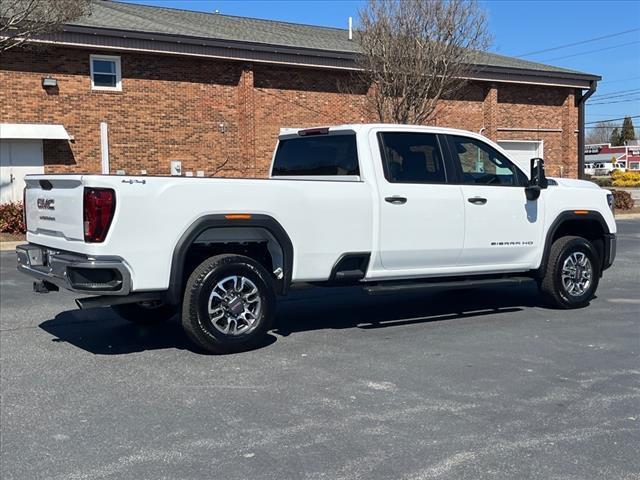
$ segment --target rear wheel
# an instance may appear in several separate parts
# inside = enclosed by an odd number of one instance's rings
[[[578,308],[586,306],[595,294],[599,282],[600,272],[598,255],[592,244],[584,238],[575,236],[567,236],[556,239],[551,248],[545,275],[540,283],[540,289],[546,301],[550,306],[563,309]]]
[[[192,341],[207,351],[214,353],[229,353],[247,350],[257,346],[271,326],[275,313],[275,293],[269,273],[258,263],[249,257],[227,254],[210,257],[199,265],[190,275],[185,289],[182,314],[182,324],[185,331]]]
[[[166,321],[176,314],[177,308],[155,300],[135,303],[111,305],[111,308],[120,316],[126,320],[139,325],[152,325],[162,323]]]

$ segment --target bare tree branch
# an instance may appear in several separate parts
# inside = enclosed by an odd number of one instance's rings
[[[489,46],[490,41],[485,14],[474,0],[369,0],[367,6],[360,11],[360,27],[358,34],[362,53],[357,60],[361,71],[358,83],[370,85],[367,96],[367,110],[376,114],[380,122],[421,124],[431,120],[439,100],[463,88],[465,84],[463,77],[468,76],[476,68],[478,55]]]
[[[594,128],[590,128],[585,140],[585,144],[603,144],[610,143],[612,135],[614,129],[619,128],[619,125],[614,122],[598,122]]]
[[[0,0],[0,53],[23,44],[36,35],[54,31],[66,23],[70,22],[90,13],[91,0]]]
[[[216,167],[212,174],[208,175],[211,177],[213,177],[215,176],[219,173],[224,170],[224,169],[231,159],[231,158],[227,156],[225,160],[220,164],[217,166]]]

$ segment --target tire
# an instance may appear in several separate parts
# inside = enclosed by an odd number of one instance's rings
[[[540,283],[540,289],[543,297],[547,304],[553,308],[568,309],[585,307],[593,297],[598,286],[600,275],[600,259],[593,245],[583,237],[573,236],[565,236],[556,240],[551,247],[545,274]],[[563,281],[563,268],[566,273],[574,272],[567,279]],[[585,275],[590,275],[587,283]],[[579,268],[573,268],[579,264]]]
[[[225,254],[211,257],[202,262],[191,274],[186,284],[182,312],[182,325],[188,337],[198,346],[209,352],[219,354],[239,352],[257,347],[271,327],[275,314],[276,299],[274,287],[270,275],[259,263],[248,257],[232,254]]]
[[[141,302],[136,303],[112,305],[111,307],[119,316],[132,323],[149,326],[162,323],[166,321],[176,314],[177,308],[169,305],[150,302]]]

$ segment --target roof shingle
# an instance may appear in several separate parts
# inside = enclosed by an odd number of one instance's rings
[[[222,40],[287,47],[302,48],[345,54],[354,54],[358,52],[358,43],[348,39],[348,30],[342,29],[234,16],[212,13],[207,13],[102,0],[93,2],[91,14],[69,24],[71,25],[103,29],[123,30],[168,35]],[[588,75],[574,70],[543,64],[483,51],[479,56],[479,62],[482,66],[522,69],[540,72],[549,72]]]

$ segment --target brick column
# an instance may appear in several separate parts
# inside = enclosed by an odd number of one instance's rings
[[[491,83],[488,88],[487,88],[483,104],[484,110],[484,125],[483,135],[492,140],[497,141],[497,123],[498,107],[497,96],[498,92],[496,84]]]
[[[578,110],[575,106],[575,97],[573,91],[568,91],[562,107],[562,122],[561,147],[562,157],[559,161],[563,167],[563,177],[578,178],[578,162],[577,135],[575,132],[577,129]]]
[[[243,66],[241,76],[238,85],[238,140],[240,143],[241,159],[244,165],[243,175],[250,176],[257,176],[256,156],[255,141],[255,112],[254,89],[254,73],[252,65],[248,64]]]

